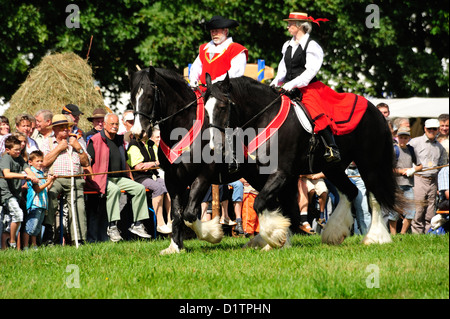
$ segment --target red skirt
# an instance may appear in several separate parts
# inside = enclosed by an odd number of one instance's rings
[[[335,135],[342,135],[347,134],[354,130],[360,121],[367,108],[368,102],[364,97],[351,93],[338,93],[320,81],[318,81],[300,89],[303,95],[301,100],[309,112],[315,126],[314,129],[315,134],[329,126]]]

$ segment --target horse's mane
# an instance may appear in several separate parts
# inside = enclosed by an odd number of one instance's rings
[[[248,99],[250,97],[263,103],[269,103],[275,99],[278,95],[275,89],[272,88],[267,85],[245,76],[235,78],[229,80],[232,86],[233,95],[239,99]]]
[[[186,97],[193,94],[192,90],[189,88],[188,84],[182,75],[172,70],[160,68],[155,68],[156,71],[158,75],[162,77],[168,84],[172,89],[183,97]]]

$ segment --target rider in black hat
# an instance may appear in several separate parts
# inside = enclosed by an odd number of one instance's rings
[[[234,20],[224,18],[220,16],[213,16],[210,20],[205,23],[205,27],[210,33],[212,41],[200,45],[199,53],[190,70],[189,82],[192,87],[197,87],[206,84],[205,75],[209,72],[213,83],[217,81],[223,80],[228,72],[231,78],[244,75],[244,73],[248,57],[248,50],[243,46],[233,41],[229,34],[229,29],[237,27],[240,24]]]

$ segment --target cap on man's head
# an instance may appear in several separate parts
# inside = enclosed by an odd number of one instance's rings
[[[133,113],[129,112],[124,116],[123,120],[126,121],[134,121],[135,118],[134,117]]]
[[[84,113],[80,111],[79,107],[77,105],[71,104],[67,104],[67,105],[63,107],[62,114],[71,114],[75,116],[83,115]]]
[[[239,26],[239,24],[236,20],[228,19],[225,18],[221,16],[213,16],[210,20],[205,23],[206,30],[208,31],[216,29],[223,29],[227,28],[228,29],[233,28]]]
[[[92,122],[94,119],[99,118],[104,118],[107,113],[105,109],[101,108],[98,108],[93,111],[93,115],[92,116],[87,118],[88,120],[88,121]]]
[[[436,119],[429,119],[425,121],[425,128],[439,128],[440,126],[440,124],[438,120]]]
[[[61,114],[55,114],[52,119],[52,123],[51,127],[53,127],[61,125],[72,125],[74,124],[71,119],[69,119],[67,115]]]
[[[397,131],[397,135],[408,135],[409,137],[410,133],[410,128],[405,126],[401,126]]]

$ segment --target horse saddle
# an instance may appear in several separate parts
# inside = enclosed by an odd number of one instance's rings
[[[296,114],[298,119],[304,130],[311,134],[313,134],[313,122],[310,116],[305,107],[301,101],[295,100],[291,100]]]
[[[294,95],[290,95],[291,103],[294,108],[297,117],[304,130],[310,134],[311,134],[310,142],[310,146],[309,148],[307,157],[308,157],[309,168],[310,172],[313,172],[314,153],[319,142],[319,140],[314,133],[314,124],[312,119],[308,111],[304,105],[301,100],[302,96],[300,90],[293,90],[296,92]]]

